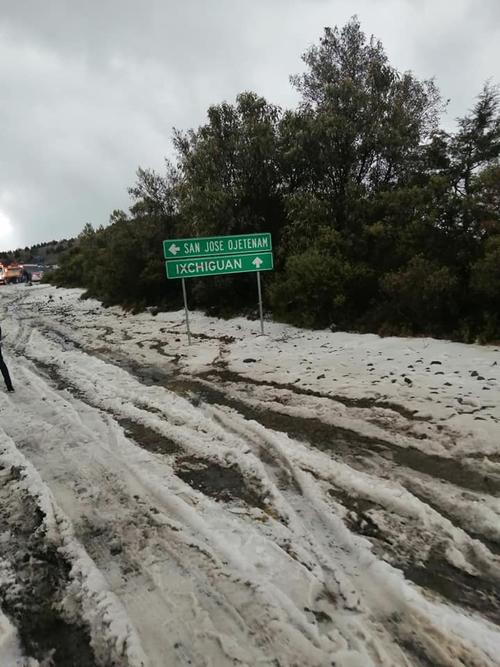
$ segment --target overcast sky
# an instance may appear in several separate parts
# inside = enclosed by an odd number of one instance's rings
[[[288,81],[289,74],[304,71],[300,55],[320,37],[324,26],[342,25],[356,12],[365,32],[381,39],[393,65],[402,70],[410,69],[420,78],[434,77],[444,97],[451,99],[445,124],[450,127],[454,117],[466,113],[486,78],[500,83],[500,0],[263,0],[87,0],[78,3],[67,0],[0,0],[0,251],[78,234],[85,223],[106,224],[113,209],[129,207],[127,187],[134,183],[137,166],[162,168],[164,156],[171,155],[171,127],[184,129],[202,124],[209,104],[232,100],[239,91],[254,90],[280,106],[293,107],[298,100]]]

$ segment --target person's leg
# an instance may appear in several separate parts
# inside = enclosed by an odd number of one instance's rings
[[[10,376],[8,369],[3,359],[2,353],[0,348],[0,372],[2,373],[6,386],[9,391],[13,390],[12,382]]]

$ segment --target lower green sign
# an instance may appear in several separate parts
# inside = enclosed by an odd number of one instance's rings
[[[227,274],[271,270],[273,269],[273,257],[272,252],[231,255],[227,255],[210,258],[182,259],[177,260],[173,259],[166,262],[166,268],[167,278],[174,279],[189,278]]]

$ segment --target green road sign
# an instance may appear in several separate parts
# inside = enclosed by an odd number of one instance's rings
[[[272,251],[272,242],[270,233],[256,233],[243,235],[215,237],[207,237],[165,240],[163,243],[164,251],[164,256],[166,260],[200,257],[211,257],[227,255],[267,252]],[[211,273],[203,275],[215,275]]]
[[[271,252],[264,252],[258,253],[254,252],[249,254],[237,254],[214,257],[199,257],[191,259],[184,259],[170,260],[166,262],[166,268],[167,278],[174,279],[190,278],[208,276],[269,270],[273,270],[273,256]],[[236,238],[234,237],[224,237],[227,238]]]

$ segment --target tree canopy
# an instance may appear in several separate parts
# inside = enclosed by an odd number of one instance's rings
[[[88,226],[62,260],[51,280],[61,285],[82,285],[90,296],[140,309],[148,305],[179,307],[179,286],[166,281],[160,242],[165,238],[261,232],[272,232],[277,271],[266,277],[266,305],[275,317],[305,326],[334,326],[366,331],[450,336],[464,341],[500,339],[500,102],[497,88],[487,81],[469,112],[459,119],[454,133],[440,128],[440,116],[445,107],[435,81],[420,79],[391,65],[380,41],[366,36],[355,16],[342,28],[326,28],[318,43],[303,54],[304,72],[290,77],[301,98],[296,109],[282,109],[253,92],[242,92],[233,103],[225,102],[209,107],[205,124],[196,129],[173,131],[174,163],[167,162],[164,174],[141,168],[130,191],[132,202],[129,212],[114,212],[108,226],[95,230]],[[245,275],[195,280],[190,283],[192,305],[220,314],[253,312],[256,302],[254,279]]]

